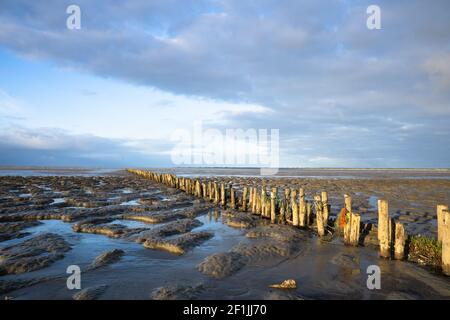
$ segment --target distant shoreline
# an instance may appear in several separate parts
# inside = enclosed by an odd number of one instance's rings
[[[406,171],[449,172],[450,174],[450,168],[357,168],[335,167],[282,167],[278,169],[287,171],[291,170],[314,171]],[[106,167],[93,167],[61,166],[14,166],[0,166],[0,170],[34,170],[57,171],[74,171],[79,172],[97,170],[119,170],[127,168],[125,167],[108,168]],[[165,170],[258,170],[262,167],[225,167],[227,166],[219,167],[220,166],[214,167],[153,167],[149,166],[145,167],[139,166],[134,167],[129,165],[130,168]]]

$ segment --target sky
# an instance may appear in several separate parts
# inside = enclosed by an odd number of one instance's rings
[[[175,166],[172,154],[178,143],[173,134],[181,129],[190,132],[199,121],[205,130],[214,129],[224,133],[229,129],[279,129],[279,165],[286,167],[450,167],[450,2],[446,0],[421,1],[385,0],[285,0],[132,0],[128,1],[54,0],[0,0],[0,165],[81,166],[114,167],[132,166],[163,167]],[[81,29],[71,30],[66,27],[67,7],[73,3],[81,8]],[[377,4],[381,10],[381,30],[369,30],[366,25],[368,5]]]

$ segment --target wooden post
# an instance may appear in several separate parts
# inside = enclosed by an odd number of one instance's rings
[[[298,226],[299,224],[298,205],[297,206],[296,196],[296,192],[297,191],[293,190],[291,192],[291,198],[292,216],[293,216],[292,219],[293,226]]]
[[[264,218],[266,209],[265,210],[266,202],[266,186],[264,185],[262,185],[261,190],[261,200],[260,213],[263,218]]]
[[[271,212],[270,216],[271,220],[271,223],[275,223],[276,221],[276,205],[277,189],[276,187],[272,187],[271,192]]]
[[[306,206],[304,189],[300,187],[299,192],[299,224],[302,228],[303,227],[306,225],[306,213],[307,211]]]
[[[250,186],[248,189],[248,198],[249,198],[247,206],[247,210],[250,210],[251,212],[252,206],[252,202],[253,188]]]
[[[350,231],[349,244],[354,246],[358,246],[359,242],[360,230],[360,215],[358,214],[352,213],[351,216],[351,227]]]
[[[214,182],[214,202],[215,204],[219,204],[219,196],[218,183],[216,182]]]
[[[197,197],[201,197],[201,188],[200,181],[198,180],[196,180],[195,185],[195,196]]]
[[[213,186],[212,181],[209,181],[208,184],[209,200],[212,201],[213,201],[214,197]]]
[[[351,220],[352,214],[352,197],[346,194],[344,196],[344,205],[347,211],[345,219],[344,236],[344,243],[348,243],[347,244],[351,243],[350,238],[351,230],[351,226],[352,218]]]
[[[247,194],[248,192],[247,185],[244,185],[243,190],[242,207],[242,209],[244,212],[247,211]]]
[[[315,202],[314,202],[316,214],[317,231],[318,231],[319,236],[321,237],[325,235],[325,231],[323,223],[323,209],[322,205],[321,196],[319,195],[313,197]]]
[[[290,214],[291,212],[289,202],[290,204],[290,194],[291,192],[289,188],[286,188],[285,191],[285,216],[286,220],[289,220]]]
[[[307,208],[306,223],[305,225],[308,227],[309,227],[311,220],[312,207],[310,202],[308,200],[306,203]]]
[[[323,215],[324,225],[326,226],[328,225],[329,211],[328,199],[328,195],[326,191],[322,191],[321,195],[323,208]]]
[[[207,199],[208,196],[207,191],[207,186],[205,182],[202,183],[203,194],[203,198],[206,199]]]
[[[222,207],[226,207],[226,193],[225,184],[223,181],[221,184],[221,203]]]
[[[399,222],[395,222],[395,237],[394,254],[394,258],[398,260],[403,260],[405,255],[405,245],[407,238],[407,236],[405,232],[403,224]]]
[[[256,207],[258,203],[257,195],[258,193],[258,187],[254,186],[256,187],[253,187],[253,192],[252,213],[255,214],[256,214]]]
[[[390,247],[390,240],[389,225],[390,227],[389,217],[388,202],[385,200],[378,200],[378,237],[380,248],[380,256],[386,258],[390,258],[391,254],[390,253],[391,248]]]
[[[348,212],[352,212],[352,199],[350,195],[346,194],[344,196],[344,204],[347,211]]]
[[[256,192],[255,191],[256,203],[255,214],[260,215],[261,213],[261,196]]]
[[[266,197],[265,203],[266,201],[265,208],[264,217],[269,218],[271,217],[271,201],[269,197]]]
[[[231,184],[230,187],[230,201],[231,209],[235,210],[234,209],[236,208],[235,197],[235,193],[234,189]]]
[[[444,216],[443,212],[444,210],[448,210],[448,206],[443,204],[439,204],[441,205],[437,205],[437,227],[438,241],[442,241],[443,230],[444,220]]]
[[[450,276],[450,212],[447,210],[443,210],[442,215],[443,213],[443,221],[442,242],[442,267],[443,273],[449,276]]]

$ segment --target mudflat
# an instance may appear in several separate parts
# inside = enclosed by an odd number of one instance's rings
[[[379,258],[376,242],[370,240],[357,247],[344,246],[341,238],[320,239],[314,230],[276,224],[251,213],[223,208],[174,188],[121,171],[103,171],[82,175],[48,173],[43,175],[23,174],[0,176],[0,297],[16,299],[410,299],[450,298],[450,278],[426,266],[406,261],[397,261]],[[390,215],[403,223],[408,233],[437,237],[436,204],[450,204],[450,174],[445,170],[331,170],[282,169],[276,177],[259,177],[257,169],[166,169],[181,175],[231,184],[240,193],[244,185],[264,185],[282,188],[304,188],[307,200],[322,191],[327,191],[333,219],[343,206],[344,194],[352,195],[354,212],[360,213],[362,223],[377,223],[377,199],[388,199]],[[381,290],[370,290],[367,286],[367,268],[372,264],[381,268]],[[67,289],[67,267],[77,265],[81,270],[81,289]],[[288,279],[294,279],[297,286],[290,288],[272,287]]]

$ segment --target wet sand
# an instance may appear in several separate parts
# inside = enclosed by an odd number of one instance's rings
[[[450,279],[421,265],[409,262],[380,259],[376,248],[370,246],[346,247],[338,236],[328,242],[320,240],[314,231],[270,224],[259,216],[224,210],[182,192],[117,170],[112,174],[98,173],[91,176],[55,175],[18,177],[8,176],[0,177],[0,296],[16,299],[442,299],[450,299]],[[344,192],[353,195],[354,208],[365,221],[376,221],[376,199],[381,198],[389,200],[391,214],[404,222],[408,232],[436,236],[436,203],[450,203],[450,180],[444,177],[449,173],[435,171],[415,173],[409,171],[376,173],[363,171],[343,173],[352,177],[343,178],[341,172],[315,170],[314,177],[300,177],[298,172],[272,178],[260,178],[249,169],[215,172],[213,168],[186,174],[212,177],[232,183],[237,189],[244,184],[265,182],[270,185],[304,187],[308,198],[318,191],[328,190],[333,216],[342,206]],[[382,269],[381,290],[369,290],[366,285],[367,266],[376,264]],[[68,265],[79,265],[82,271],[81,290],[68,290],[66,286]],[[297,289],[277,289],[268,287],[287,279],[296,279]],[[230,227],[243,220],[247,222],[244,228]],[[52,245],[57,238],[59,246]]]

